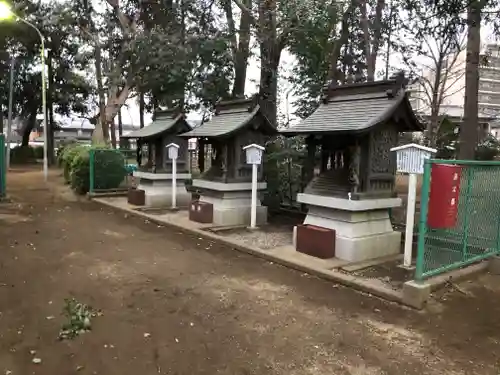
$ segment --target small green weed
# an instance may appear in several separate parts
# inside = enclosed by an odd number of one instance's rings
[[[67,322],[63,325],[59,335],[59,340],[69,339],[73,339],[79,335],[91,330],[91,319],[102,314],[94,310],[89,306],[79,302],[74,298],[69,298],[65,300],[65,304],[63,310],[63,315],[67,318]]]

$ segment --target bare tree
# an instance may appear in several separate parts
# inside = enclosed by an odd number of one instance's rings
[[[86,39],[90,41],[94,49],[93,53],[98,96],[99,102],[99,114],[93,118],[95,125],[95,129],[93,133],[92,139],[94,143],[101,143],[108,144],[110,141],[110,127],[113,128],[113,132],[111,138],[113,142],[113,146],[116,146],[116,135],[114,131],[114,119],[121,107],[129,97],[134,86],[132,81],[135,75],[128,73],[120,64],[112,62],[112,56],[106,59],[103,55],[103,46],[98,28],[93,18],[94,16],[89,0],[83,0],[85,20],[81,20],[80,27]],[[128,48],[127,43],[131,42],[136,32],[136,28],[139,12],[132,18],[126,15],[121,9],[119,4],[119,0],[105,0],[112,9],[112,17],[116,17],[123,37],[122,52],[126,53]],[[108,21],[110,25],[115,23],[114,19]]]
[[[94,63],[95,74],[98,99],[99,114],[95,117],[96,129],[93,133],[93,137],[97,137],[101,140],[107,143],[109,140],[109,127],[106,121],[105,115],[106,103],[106,94],[103,83],[102,62],[103,64],[102,51],[102,47],[97,28],[93,20],[93,16],[90,4],[88,0],[83,0],[82,4],[84,8],[83,13],[85,18],[81,24],[81,28],[84,37],[90,42],[93,47]],[[99,124],[99,130],[97,125],[97,124]]]
[[[132,74],[126,75],[120,64],[111,64],[112,68],[108,75],[108,88],[107,92],[108,96],[104,111],[104,117],[101,113],[99,122],[96,126],[93,136],[93,142],[109,143],[109,138],[106,137],[106,128],[109,135],[109,126],[114,127],[114,119],[120,109],[129,97],[133,88],[132,80],[135,78]],[[128,17],[121,9],[118,0],[107,0],[107,2],[112,8],[118,20],[124,39],[124,44],[134,36],[139,15],[139,11],[134,18]],[[128,47],[123,46],[124,52]],[[116,136],[114,133],[112,136]]]
[[[451,32],[437,26],[427,28],[414,34],[411,47],[403,50],[403,61],[416,79],[416,89],[412,94],[420,105],[418,109],[431,115],[427,125],[427,137],[431,146],[435,146],[442,106],[458,96],[460,101],[464,89],[465,63],[463,58],[466,44],[466,34],[458,28]]]

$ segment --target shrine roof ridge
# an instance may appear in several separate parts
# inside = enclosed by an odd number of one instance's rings
[[[151,124],[142,128],[127,134],[120,136],[123,138],[151,138],[159,136],[166,133],[172,132],[176,132],[180,134],[191,130],[191,127],[186,120],[185,114],[179,112],[174,118],[170,115],[163,115],[166,111],[161,111],[162,115],[157,116],[156,116]],[[175,129],[176,125],[180,122],[182,123],[180,128]],[[176,113],[174,112],[167,112],[167,113]]]
[[[421,145],[414,143],[409,143],[411,144],[407,144],[391,148],[390,151],[398,151],[406,149],[414,148],[418,149],[432,153],[436,153],[437,151],[437,149],[432,148]]]
[[[176,105],[176,106],[170,108],[162,109],[158,109],[153,112],[153,121],[157,119],[157,118],[166,117],[176,118],[178,115],[183,113],[182,109],[180,105]]]
[[[330,84],[323,86],[323,102],[325,103],[339,97],[350,96],[356,94],[370,94],[378,93],[382,96],[393,97],[405,91],[408,80],[401,74],[386,80],[352,83],[341,85],[333,86]]]
[[[351,84],[327,89],[331,90],[318,107],[309,117],[286,129],[280,130],[283,134],[288,135],[330,133],[356,133],[368,131],[379,124],[392,120],[398,127],[400,131],[422,131],[423,127],[413,111],[409,102],[408,94],[404,89],[404,76],[400,75],[397,78],[383,81]]]
[[[261,111],[260,106],[257,104],[251,111],[234,109],[234,107],[229,110],[217,113],[209,120],[203,123],[199,126],[186,133],[185,133],[180,136],[190,138],[194,137],[203,138],[210,138],[227,137],[232,135],[236,132],[243,129],[247,126],[251,125],[253,121],[257,116],[261,116],[258,126],[261,131],[266,134],[275,134],[277,131],[270,123]]]
[[[248,98],[240,97],[228,100],[219,100],[215,105],[215,110],[214,112],[216,116],[221,115],[228,112],[252,112],[257,105],[257,97],[258,96],[254,95]]]

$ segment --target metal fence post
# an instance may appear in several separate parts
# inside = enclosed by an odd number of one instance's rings
[[[467,183],[466,192],[465,209],[465,213],[464,217],[462,230],[463,235],[462,254],[462,262],[466,260],[467,256],[467,248],[469,233],[468,229],[469,223],[469,213],[470,209],[471,193],[473,174],[473,170],[474,166],[467,166]]]
[[[91,148],[89,155],[89,193],[93,195],[94,191],[95,185],[94,187],[95,171],[94,165],[95,159],[95,150]]]
[[[4,134],[0,134],[0,148],[2,151],[0,154],[0,197],[4,197],[6,193],[6,152],[10,152],[10,148],[6,148],[5,140],[5,136]]]
[[[426,160],[424,164],[424,169],[423,182],[421,192],[421,201],[419,225],[418,242],[417,256],[416,267],[416,272],[415,277],[417,281],[421,281],[423,278],[425,255],[425,242],[427,230],[427,223],[428,205],[430,189],[430,183],[431,167],[432,163],[430,160]]]

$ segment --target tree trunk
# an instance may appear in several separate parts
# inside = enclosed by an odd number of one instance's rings
[[[189,2],[184,0],[180,0],[181,6],[181,48],[184,49],[186,48],[186,32],[187,16],[187,12],[186,8],[189,6]],[[178,104],[181,111],[185,111],[185,98],[187,81],[185,80],[188,78],[184,75],[182,75],[182,89]]]
[[[38,111],[38,106],[34,106],[31,110],[28,117],[26,126],[24,127],[23,128],[22,141],[21,146],[25,146],[25,147],[29,146],[29,141],[30,135],[36,124],[36,119]]]
[[[259,102],[263,113],[274,127],[277,125],[277,103],[278,70],[282,46],[278,37],[276,13],[277,11],[276,0],[260,0],[259,5],[259,19],[260,49],[261,69],[260,73]]]
[[[239,40],[236,53],[234,57],[234,70],[235,74],[232,95],[234,97],[243,97],[245,92],[245,85],[246,81],[248,60],[250,52],[249,46],[250,40],[250,34],[251,16],[246,12],[242,12],[240,20],[239,33]],[[251,9],[252,5],[252,0],[243,0],[243,2],[247,8]]]
[[[145,124],[145,117],[144,119],[145,111],[145,102],[144,93],[141,91],[139,95],[139,114],[140,128],[143,128]],[[120,115],[119,120],[121,117]]]
[[[427,134],[429,147],[435,147],[437,139],[437,133],[439,118],[439,108],[431,108],[431,113],[430,120],[428,123]]]
[[[112,120],[108,121],[109,130],[110,134],[111,145],[113,149],[116,149],[117,144],[116,139],[116,128],[114,120],[114,117]],[[107,98],[107,102],[109,103],[109,98]],[[118,111],[119,114],[121,109],[121,107]]]
[[[384,80],[388,80],[389,76],[390,62],[389,60],[391,52],[391,44],[392,34],[394,30],[393,29],[392,20],[393,22],[394,6],[392,0],[389,0],[389,6],[390,8],[388,18],[389,18],[387,28],[388,26],[387,44],[386,48],[385,65],[385,69]]]
[[[116,149],[117,147],[116,128],[115,124],[114,119],[109,123],[109,125],[111,136],[111,144],[113,149]]]
[[[359,7],[361,15],[360,21],[361,29],[363,30],[363,34],[365,46],[365,54],[367,74],[367,81],[375,81],[376,62],[380,46],[380,42],[382,31],[382,15],[385,4],[385,0],[377,0],[375,11],[375,15],[371,18],[368,14],[368,0],[359,0]]]
[[[119,110],[117,116],[118,114],[118,133],[120,138],[122,137],[123,133],[123,126],[121,110]]]
[[[260,93],[260,99],[259,103],[264,114],[274,127],[277,125],[277,98],[278,76],[278,70],[281,53],[280,49],[276,44],[263,41],[260,46],[261,56]]]
[[[351,1],[349,6],[342,16],[340,36],[334,41],[334,44],[330,58],[330,66],[327,81],[331,86],[336,86],[338,83],[340,77],[339,76],[338,62],[340,58],[341,52],[342,47],[347,43],[349,35],[349,18],[352,13],[354,9],[354,1]]]
[[[467,23],[468,27],[465,81],[464,118],[461,126],[459,139],[460,139],[459,159],[466,160],[474,159],[476,146],[478,141],[478,99],[479,77],[480,43],[481,12],[483,5],[483,1],[471,1],[467,8]]]
[[[446,84],[446,82],[441,82],[442,78],[442,70],[444,61],[442,56],[440,56],[436,68],[434,79],[434,83],[432,91],[431,112],[430,120],[427,125],[427,136],[429,143],[429,147],[434,147],[436,143],[437,132],[441,102],[441,98],[439,94],[440,89],[442,84]]]
[[[117,86],[111,86],[109,92],[108,101],[105,107],[104,112],[105,116],[104,126],[102,126],[98,123],[94,132],[93,137],[94,142],[101,142],[109,143],[110,139],[110,135],[109,126],[116,116],[118,112],[123,105],[126,101],[130,93],[131,87],[126,83],[123,89],[119,90]],[[95,137],[104,137],[102,138],[97,138]],[[98,128],[100,131],[99,133]]]
[[[118,127],[119,143],[119,147],[121,148],[125,148],[124,145],[124,139],[122,138],[123,134],[123,128],[122,115],[121,110],[119,110],[117,115],[118,119]]]
[[[106,109],[105,90],[103,86],[102,67],[102,53],[101,46],[97,39],[95,42],[95,51],[94,49],[95,62],[96,78],[98,95],[99,105],[99,118],[95,126],[95,129],[92,136],[92,141],[95,143],[100,143],[109,144],[109,131],[108,124],[106,121]]]

